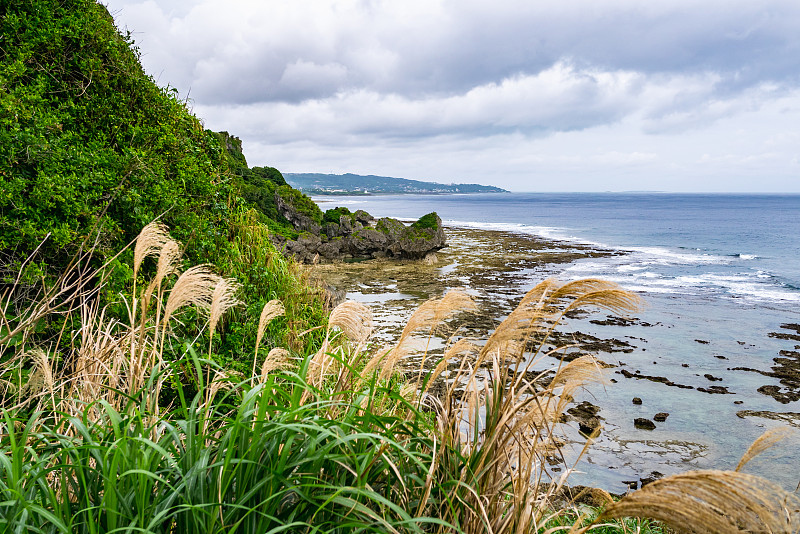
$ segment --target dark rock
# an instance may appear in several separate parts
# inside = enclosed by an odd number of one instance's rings
[[[357,210],[353,215],[353,217],[356,221],[361,223],[364,226],[368,226],[372,224],[375,219],[372,215],[363,210]]]
[[[699,339],[695,339],[695,342],[706,345],[710,343],[709,341]]]
[[[329,222],[323,227],[321,231],[329,238],[340,237],[342,234],[340,230],[340,225],[333,222]]]
[[[653,420],[657,422],[664,422],[669,417],[669,413],[665,412],[659,412],[653,416]]]
[[[652,471],[648,476],[640,478],[641,487],[656,481],[665,475],[657,471]]]
[[[654,376],[642,374],[637,370],[634,374],[624,369],[619,372],[627,378],[643,379],[655,382],[662,383],[668,386],[676,387],[682,389],[694,389],[693,386],[685,385],[676,383],[670,380],[665,377],[659,376]]]
[[[568,415],[567,420],[576,420],[579,425],[579,432],[587,436],[592,434],[595,430],[601,426],[602,417],[598,416],[600,408],[586,401],[568,409],[567,412]]]
[[[276,191],[275,196],[275,202],[277,211],[292,224],[294,228],[301,232],[308,232],[315,235],[319,235],[320,231],[320,225],[316,223],[313,219],[300,212],[288,202]]]
[[[398,220],[393,218],[385,217],[380,219],[379,219],[375,225],[375,229],[386,235],[388,240],[392,242],[399,240],[402,233],[405,228],[404,224]]]
[[[644,418],[634,418],[634,424],[635,428],[649,430],[653,430],[657,427],[651,420]]]
[[[425,257],[429,252],[443,248],[445,244],[446,238],[442,226],[441,219],[436,215],[436,224],[432,227],[427,227],[415,226],[416,223],[404,228],[397,242],[390,245],[389,250],[396,256],[414,259],[420,259]]]
[[[422,259],[445,245],[446,239],[440,218],[434,213],[427,215],[408,227],[396,219],[386,218],[379,219],[374,227],[370,226],[376,219],[362,209],[351,215],[341,215],[338,222],[328,222],[322,228],[309,217],[295,209],[290,202],[276,194],[276,204],[279,211],[302,235],[293,241],[274,233],[272,239],[276,246],[283,249],[286,255],[307,263],[315,261],[319,258],[329,261],[340,261],[350,259],[366,259],[392,257],[400,259]]]
[[[642,400],[642,399],[638,397],[634,397],[632,400],[632,403],[636,405],[641,405],[643,401]]]
[[[777,401],[783,404],[786,404],[800,400],[800,391],[782,391],[781,386],[765,385],[757,389],[758,392],[772,397]]]
[[[703,392],[711,394],[735,394],[732,392],[728,391],[727,387],[719,386],[709,386],[708,388],[698,387],[697,390]]]
[[[721,381],[724,379],[715,377],[713,375],[709,374],[704,374],[703,376],[710,381]]]
[[[600,320],[595,319],[588,321],[592,324],[603,326],[630,326],[635,325],[639,322],[637,318],[625,318],[621,317],[607,316],[606,319]]]
[[[321,244],[318,249],[318,253],[323,257],[329,259],[333,259],[338,258],[341,254],[342,245],[343,243],[341,239],[333,239]]]
[[[354,232],[350,235],[343,238],[344,243],[343,246],[346,251],[356,257],[370,256],[375,252],[385,250],[388,244],[388,239],[384,234],[371,228],[365,228]]]

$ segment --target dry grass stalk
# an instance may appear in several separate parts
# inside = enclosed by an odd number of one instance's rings
[[[142,298],[143,304],[143,313],[145,313],[153,294],[156,290],[160,290],[164,279],[168,276],[178,272],[178,263],[182,254],[180,246],[176,241],[169,239],[164,243],[159,252],[158,262],[155,276],[147,287]]]
[[[648,517],[662,522],[679,533],[704,533],[733,534],[742,532],[795,533],[800,531],[800,499],[761,477],[732,471],[703,470],[670,476],[656,481],[629,495],[607,508],[597,521],[630,517]]]
[[[290,362],[289,356],[290,356],[289,352],[284,348],[276,347],[269,352],[262,365],[260,377],[260,383],[264,383],[270,373],[278,369],[286,368]]]
[[[460,312],[475,311],[477,307],[472,297],[463,291],[457,290],[450,290],[441,299],[432,299],[425,302],[411,315],[397,343],[390,351],[382,353],[382,362],[381,379],[386,379],[395,371],[399,362],[407,357],[414,350],[412,334],[425,329],[429,341],[435,327]],[[423,359],[420,365],[420,373],[422,373],[427,355],[427,346],[423,353]],[[379,362],[371,362],[371,367],[377,366]]]
[[[153,256],[160,251],[167,242],[171,240],[166,226],[159,222],[154,221],[144,227],[137,238],[134,250],[134,261],[133,268],[134,278],[136,277],[142,263],[146,257]]]
[[[184,306],[193,305],[203,311],[209,312],[212,306],[214,289],[222,278],[218,275],[212,272],[208,265],[199,265],[190,268],[180,275],[169,294],[164,312],[163,325],[167,324],[175,312]]]
[[[743,455],[735,469],[738,473],[750,460],[774,446],[793,433],[788,427],[776,427],[765,432],[751,444],[747,451]]]
[[[352,301],[345,301],[334,308],[330,315],[325,337],[320,348],[310,360],[308,370],[308,379],[311,384],[317,387],[321,386],[326,376],[336,372],[336,356],[343,357],[347,354],[360,355],[364,346],[372,331],[372,316],[369,308],[360,303]],[[333,328],[339,328],[348,340],[356,344],[348,347],[342,344],[332,348],[331,344]],[[341,384],[343,376],[337,381]]]
[[[638,301],[637,297],[609,283],[592,280],[563,284],[553,280],[545,280],[528,292],[514,311],[500,324],[476,357],[467,343],[454,345],[453,349],[464,349],[465,358],[455,373],[449,377],[452,384],[439,411],[443,442],[458,449],[469,459],[469,468],[460,473],[465,487],[471,488],[459,496],[469,517],[454,518],[466,532],[525,532],[538,530],[550,515],[550,500],[563,486],[571,469],[556,477],[549,471],[548,456],[559,453],[558,424],[575,391],[590,381],[598,380],[601,370],[592,356],[579,358],[561,367],[547,387],[538,387],[533,384],[544,375],[527,379],[525,371],[541,357],[541,346],[563,315],[565,309],[591,305],[610,310],[630,310]],[[541,345],[530,352],[527,348],[532,339]],[[461,384],[467,384],[461,395],[455,390]],[[443,363],[434,372],[442,373]]]
[[[426,377],[425,382],[421,385],[422,389],[421,393],[425,393],[431,386],[447,368],[453,360],[457,359],[462,362],[475,360],[480,352],[481,348],[468,338],[460,338],[446,350],[444,355],[432,372]]]
[[[258,352],[266,329],[274,318],[285,315],[285,309],[283,304],[280,300],[274,299],[265,304],[260,315],[254,352],[254,358],[252,374],[255,375],[256,363],[258,359]],[[270,357],[263,363],[266,364]]]
[[[209,335],[212,340],[218,323],[225,312],[242,303],[236,298],[236,294],[240,286],[233,279],[219,278],[212,294],[209,318]]]

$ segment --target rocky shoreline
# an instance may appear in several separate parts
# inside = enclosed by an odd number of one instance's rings
[[[660,476],[695,468],[725,467],[720,458],[730,449],[735,459],[766,426],[780,424],[800,426],[797,410],[776,411],[769,405],[775,401],[763,387],[780,387],[781,395],[794,394],[790,363],[796,359],[785,352],[778,353],[773,370],[765,370],[747,355],[757,349],[747,337],[722,345],[718,339],[702,334],[682,337],[681,350],[692,350],[683,357],[652,345],[656,340],[676,340],[678,327],[669,314],[622,318],[572,313],[544,351],[561,347],[529,374],[540,375],[568,360],[590,352],[601,359],[611,386],[590,389],[579,397],[564,421],[568,432],[567,447],[578,447],[592,431],[601,432],[582,467],[591,473],[575,482],[618,492],[646,484]],[[377,328],[376,344],[389,345],[396,339],[410,314],[426,299],[440,296],[450,288],[466,288],[477,301],[481,313],[460,318],[449,330],[440,332],[443,340],[453,335],[484,338],[513,308],[531,284],[549,276],[562,276],[565,267],[621,254],[615,251],[577,243],[548,240],[536,236],[473,228],[446,227],[447,245],[425,262],[384,258],[356,263],[345,262],[314,266],[315,275],[340,296],[370,305]],[[698,424],[705,409],[721,410],[719,417],[729,426],[739,420],[744,436],[729,433],[730,443],[723,446],[712,442]],[[786,331],[763,336],[782,343],[796,343],[794,324],[786,324]],[[428,347],[433,355],[444,348],[445,341],[433,340]],[[760,375],[776,381],[768,384],[754,379]],[[416,369],[420,361],[408,360],[408,369]],[[796,352],[798,346],[788,345],[783,351]],[[553,465],[554,473],[567,467]],[[746,361],[752,362],[748,369],[741,369]]]

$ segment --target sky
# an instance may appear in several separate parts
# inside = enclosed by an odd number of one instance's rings
[[[517,191],[800,192],[800,2],[794,0],[278,0],[108,0],[106,4],[121,29],[133,32],[145,69],[162,86],[174,87],[208,128],[240,136],[248,163],[293,172],[374,174],[448,183],[482,183]]]

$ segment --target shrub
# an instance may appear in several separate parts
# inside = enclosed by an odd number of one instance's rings
[[[334,223],[339,224],[341,216],[350,216],[352,220],[353,213],[346,207],[335,207],[337,208],[328,209],[324,214],[323,219],[323,223]]]
[[[432,212],[421,217],[411,225],[412,228],[423,229],[427,229],[438,230],[438,221],[437,223],[438,216],[436,212]]]

